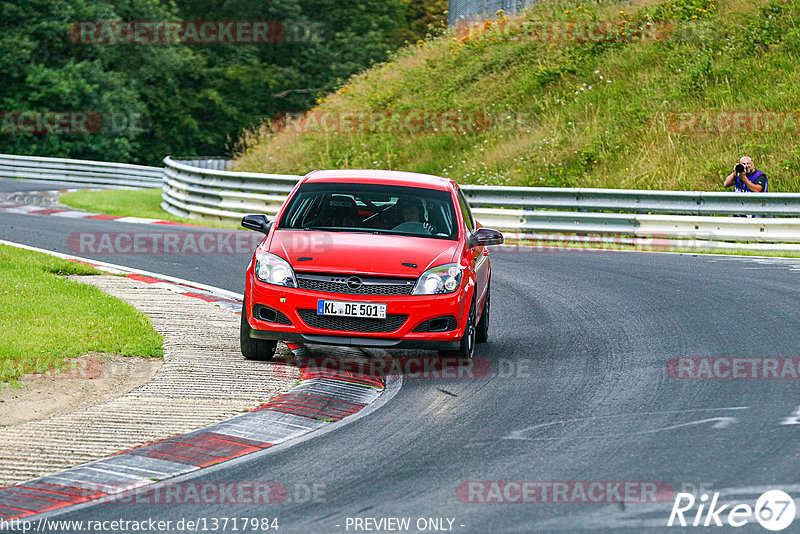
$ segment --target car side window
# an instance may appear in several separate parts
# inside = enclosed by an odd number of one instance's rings
[[[460,208],[462,212],[462,216],[464,220],[465,225],[467,229],[468,233],[472,233],[475,228],[475,224],[468,204],[461,190],[458,188],[458,196]]]

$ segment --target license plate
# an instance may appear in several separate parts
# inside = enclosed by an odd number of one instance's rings
[[[340,316],[385,319],[386,317],[386,304],[347,302],[324,300],[318,300],[318,304],[317,311],[318,315]]]

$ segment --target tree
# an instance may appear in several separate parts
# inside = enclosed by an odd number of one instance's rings
[[[33,0],[24,2],[0,0],[0,111],[4,111],[4,128],[0,134],[0,152],[158,164],[164,156],[222,155],[242,130],[285,111],[302,111],[314,105],[316,98],[372,63],[382,61],[409,36],[418,36],[437,15],[443,0],[283,0],[279,3],[244,0]],[[173,44],[85,42],[98,35],[77,24],[86,21],[182,21],[276,21],[285,29],[284,38],[275,43],[236,43]],[[72,129],[58,133],[20,131],[20,112],[84,112],[103,119],[102,128],[94,121],[90,133],[77,133]]]

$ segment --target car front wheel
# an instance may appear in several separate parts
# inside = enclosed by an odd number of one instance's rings
[[[240,346],[242,354],[248,360],[273,361],[278,341],[255,339],[250,337],[250,333],[251,329],[247,320],[247,314],[246,301],[243,301],[241,317],[240,336]]]
[[[461,339],[459,348],[455,350],[442,350],[438,352],[441,357],[452,357],[464,359],[473,357],[476,337],[476,330],[475,319],[476,313],[474,299],[471,304],[465,329],[464,334]]]
[[[490,305],[490,286],[487,288],[483,311],[481,318],[476,327],[476,343],[483,343],[487,342],[489,329]]]

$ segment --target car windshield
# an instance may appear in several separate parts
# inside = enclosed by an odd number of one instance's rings
[[[456,240],[458,235],[451,192],[429,189],[377,184],[343,183],[326,183],[304,183],[292,198],[279,223],[278,228],[386,234]]]

